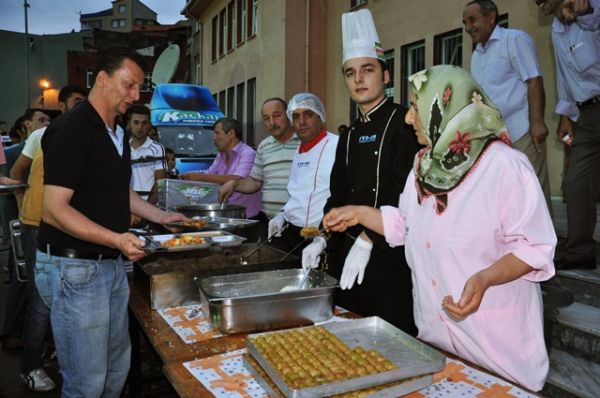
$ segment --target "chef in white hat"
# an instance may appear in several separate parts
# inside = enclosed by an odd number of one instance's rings
[[[368,9],[342,14],[343,55],[342,66],[346,87],[351,98],[358,106],[360,114],[347,132],[341,135],[332,172],[330,185],[331,195],[325,206],[325,212],[332,208],[351,204],[378,207],[385,205],[397,205],[400,194],[412,165],[417,148],[415,136],[412,131],[404,122],[406,109],[385,96],[385,86],[390,80],[389,70],[383,59],[383,48],[379,41],[371,13]],[[411,274],[406,262],[403,247],[391,248],[383,236],[362,227],[351,227],[344,233],[333,233],[328,242],[319,236],[303,251],[302,262],[303,268],[314,268],[318,266],[322,252],[327,248],[329,273],[338,278],[343,274],[338,305],[364,316],[376,315],[401,328],[408,333],[417,335],[413,317]]]
[[[295,248],[294,253],[299,253],[310,241],[306,241],[306,231],[318,229],[324,215],[323,210],[326,201],[330,195],[330,176],[335,157],[339,137],[325,129],[325,109],[320,99],[312,93],[298,93],[289,101],[286,113],[292,124],[292,128],[301,142],[293,159],[287,189],[290,196],[287,202],[283,207],[281,212],[271,219],[268,225],[268,237],[278,236],[270,242],[275,247],[287,252]]]

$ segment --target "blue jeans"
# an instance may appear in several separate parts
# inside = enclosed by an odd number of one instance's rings
[[[121,257],[111,260],[94,260],[74,259],[49,255],[38,250],[35,267],[35,281],[40,295],[51,310],[51,322],[60,369],[63,377],[62,397],[119,397],[126,381],[130,365],[131,347],[128,330],[128,310],[129,288]]]

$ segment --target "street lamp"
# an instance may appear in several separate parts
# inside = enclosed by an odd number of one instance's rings
[[[42,95],[40,99],[41,104],[43,109],[45,109],[46,102],[46,98],[45,98],[51,87],[51,83],[49,80],[45,79],[40,79],[39,84],[39,85],[42,90]]]
[[[41,79],[39,82],[39,86],[43,89],[49,89],[51,86],[51,84],[49,80],[45,79]]]

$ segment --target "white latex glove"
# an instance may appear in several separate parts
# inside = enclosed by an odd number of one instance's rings
[[[317,268],[319,264],[320,260],[320,255],[326,247],[326,240],[320,236],[316,236],[313,240],[302,252],[302,267],[304,271],[311,269]]]
[[[286,221],[285,217],[283,212],[279,212],[274,218],[269,221],[268,228],[268,237],[277,236],[275,237],[280,237],[285,225]]]
[[[340,280],[340,285],[342,289],[351,289],[353,286],[356,278],[359,285],[362,283],[366,267],[369,260],[373,244],[358,237],[347,255]]]

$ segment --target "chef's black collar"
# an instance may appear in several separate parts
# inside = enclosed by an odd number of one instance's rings
[[[388,100],[388,96],[384,96],[384,98],[375,106],[365,114],[361,114],[363,113],[359,111],[361,116],[360,117],[361,122],[365,123],[371,121],[371,117],[373,113],[375,113],[378,109],[382,107],[384,103]]]

